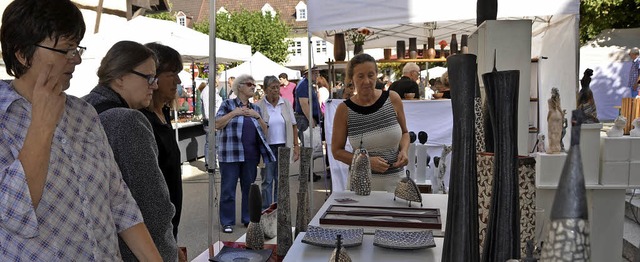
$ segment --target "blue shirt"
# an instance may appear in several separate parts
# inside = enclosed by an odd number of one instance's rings
[[[231,119],[224,128],[218,130],[216,135],[218,158],[218,162],[245,162],[245,154],[242,140],[242,136],[245,117],[243,116],[236,116]],[[275,158],[268,145],[264,132],[257,119],[253,118],[250,118],[257,131],[259,139],[257,139],[260,153],[263,159],[264,163],[274,162]],[[242,106],[241,102],[239,98],[228,99],[223,102],[216,115],[216,119],[217,119],[231,112],[236,108]],[[261,114],[261,108],[249,102],[249,107]]]
[[[299,98],[309,98],[308,85],[308,81],[305,77],[299,83],[296,88],[295,95],[295,112],[299,114],[304,115],[304,114],[300,105]],[[318,100],[317,91],[312,86],[312,111],[313,117],[317,125],[320,121],[320,105]]]
[[[640,57],[638,57],[632,61],[631,69],[630,70],[629,79],[628,83],[629,87],[633,87],[638,80],[638,79],[640,72]]]
[[[143,222],[143,218],[137,205],[123,179],[98,116],[92,106],[78,98],[67,95],[63,113],[52,139],[49,167],[41,199],[37,208],[33,207],[23,165],[17,157],[25,141],[27,130],[31,123],[32,104],[21,96],[8,83],[0,82],[0,261],[109,261],[122,259],[119,250],[117,233]]]

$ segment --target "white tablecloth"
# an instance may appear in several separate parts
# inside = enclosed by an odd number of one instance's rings
[[[403,100],[404,109],[408,130],[416,133],[416,136],[419,131],[426,131],[429,137],[427,142],[428,148],[428,152],[432,159],[430,164],[433,168],[433,156],[440,156],[443,145],[451,145],[452,141],[452,132],[453,122],[451,102],[448,98],[439,100]],[[331,140],[333,128],[333,120],[337,106],[344,101],[341,99],[331,99],[327,101],[325,109],[325,137],[327,145],[327,152],[331,171],[333,192],[346,190],[346,185],[348,170],[348,165],[334,159],[331,152]],[[448,185],[449,177],[449,168],[445,176],[445,185]],[[451,154],[447,159],[448,166],[450,167]],[[347,140],[347,147],[350,151],[350,146]]]

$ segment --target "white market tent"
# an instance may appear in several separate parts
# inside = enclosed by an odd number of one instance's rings
[[[458,40],[462,34],[473,34],[476,30],[476,0],[457,0],[445,2],[433,0],[409,0],[397,1],[379,0],[357,1],[329,0],[308,0],[308,23],[309,31],[332,42],[334,33],[356,28],[367,27],[375,32],[374,37],[364,43],[364,48],[390,48],[395,51],[396,40],[404,40],[408,42],[409,37],[416,37],[418,46],[426,43],[429,35],[435,36],[437,44],[440,40],[450,41],[452,34],[457,34]],[[576,107],[576,93],[578,85],[578,17],[580,4],[579,0],[548,0],[536,1],[514,0],[498,0],[498,20],[530,20],[532,24],[531,57],[548,57],[538,62],[537,75],[537,83],[540,88],[539,101],[546,101],[550,96],[551,87],[559,87],[563,108],[570,112]],[[546,103],[539,103],[538,112],[540,119],[544,119],[548,111]],[[547,127],[546,121],[540,121],[539,126],[540,133],[546,133]],[[340,164],[330,158],[331,167]],[[357,9],[358,15],[352,15]],[[500,70],[509,70],[509,68],[500,68]],[[531,72],[521,72],[521,74],[528,74]],[[564,142],[568,143],[568,135]],[[482,75],[487,72],[477,72]]]
[[[247,74],[252,76],[257,83],[262,83],[265,76],[273,75],[277,77],[281,73],[287,73],[289,80],[295,80],[300,79],[300,72],[296,70],[291,69],[281,65],[271,60],[261,53],[256,51],[251,58],[247,61],[237,66],[226,71],[225,77],[237,77],[243,74]]]
[[[174,22],[139,16],[130,20],[114,21],[108,24],[102,24],[99,33],[86,36],[82,43],[88,50],[82,55],[83,63],[77,67],[71,82],[71,87],[66,93],[80,97],[89,93],[98,80],[96,73],[101,60],[110,48],[118,41],[127,40],[135,41],[144,44],[150,42],[155,42],[169,46],[177,50],[182,55],[184,63],[195,62],[206,62],[209,55],[209,36],[189,28],[181,26]],[[216,44],[221,52],[218,52],[218,62],[230,62],[245,61],[251,58],[251,46],[236,43],[216,38]]]
[[[588,68],[594,69],[594,73],[590,87],[593,93],[596,104],[598,117],[601,121],[612,120],[618,116],[618,110],[613,106],[620,106],[623,97],[630,97],[630,90],[627,84],[631,63],[628,53],[631,48],[640,47],[640,28],[630,28],[628,29],[613,29],[605,30],[591,41],[580,48],[580,64],[579,77],[582,78],[583,72]]]

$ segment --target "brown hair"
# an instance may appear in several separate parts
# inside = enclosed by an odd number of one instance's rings
[[[366,62],[370,62],[374,63],[376,70],[376,74],[378,71],[377,64],[375,59],[371,56],[370,55],[365,53],[362,53],[355,56],[349,61],[347,65],[347,69],[346,80],[351,81],[353,77],[353,71],[355,67],[355,66],[366,63]]]
[[[99,85],[108,86],[114,80],[128,73],[136,67],[143,63],[147,59],[152,58],[157,66],[158,62],[155,53],[150,49],[139,43],[131,41],[120,41],[112,46],[102,60],[99,68],[97,72],[99,79]]]

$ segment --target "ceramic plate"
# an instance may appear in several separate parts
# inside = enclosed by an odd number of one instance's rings
[[[414,249],[431,248],[436,246],[434,241],[433,234],[431,230],[416,231],[396,231],[376,230],[374,237],[374,245],[381,247],[395,249]]]
[[[306,233],[302,241],[304,243],[317,246],[326,247],[335,247],[336,243],[337,235],[340,234],[342,235],[342,247],[349,247],[360,246],[362,242],[364,230],[362,228],[356,229],[342,229],[326,228],[314,226],[309,225]]]
[[[233,262],[237,261],[250,262],[266,262],[271,256],[273,250],[269,249],[259,250],[254,250],[239,248],[235,248],[224,246],[216,256],[210,259],[210,261],[221,262]]]

